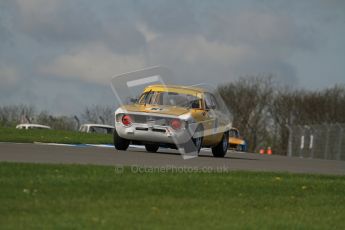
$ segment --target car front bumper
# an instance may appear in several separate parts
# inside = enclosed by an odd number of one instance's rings
[[[130,140],[149,142],[161,143],[165,143],[179,145],[186,143],[191,137],[190,133],[187,128],[182,128],[178,130],[175,130],[169,126],[152,125],[146,124],[133,123],[131,126],[127,127],[122,124],[117,122],[115,125],[117,133],[121,137]]]

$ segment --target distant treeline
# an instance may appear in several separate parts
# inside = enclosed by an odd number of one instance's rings
[[[298,90],[277,84],[272,76],[249,76],[240,78],[236,81],[223,86],[218,87],[219,92],[223,98],[233,116],[233,126],[238,128],[249,143],[249,147],[250,151],[256,151],[261,147],[271,146],[275,151],[275,153],[286,154],[288,141],[289,132],[287,126],[298,125],[345,123],[345,89],[344,85],[335,85],[334,87],[321,90]]]
[[[248,142],[250,151],[256,151],[261,147],[266,147],[271,146],[275,153],[286,154],[289,132],[287,126],[298,125],[345,123],[345,85],[336,85],[331,88],[320,90],[298,90],[277,84],[272,76],[248,76],[242,77],[235,81],[218,87],[218,91],[223,98],[233,116],[233,126],[239,129]],[[70,130],[76,130],[81,123],[95,123],[114,124],[114,120],[113,115],[115,108],[111,106],[103,106],[97,105],[86,107],[82,113],[77,116],[55,116],[46,111],[38,111],[32,106],[20,105],[0,106],[0,125],[5,126],[13,126],[25,120],[50,126],[55,129]]]
[[[81,124],[86,123],[107,124],[114,125],[113,114],[115,108],[110,106],[102,105],[95,105],[86,107],[82,113],[78,115],[70,116],[56,116],[51,114],[47,111],[38,111],[34,106],[22,105],[11,105],[7,106],[0,106],[0,126],[7,127],[14,127],[18,124],[23,123],[36,123],[46,125],[48,125],[54,129],[63,130],[77,130]]]

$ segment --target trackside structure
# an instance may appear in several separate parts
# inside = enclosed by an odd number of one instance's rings
[[[293,126],[288,126],[289,131],[288,152],[287,150],[288,156],[300,157],[305,158],[315,158],[333,160],[345,160],[345,124],[323,124],[321,125],[315,125]]]

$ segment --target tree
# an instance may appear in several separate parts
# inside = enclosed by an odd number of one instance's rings
[[[110,106],[96,105],[92,105],[94,106],[90,106],[86,107],[84,111],[81,115],[82,120],[86,123],[101,123],[113,125],[114,123],[114,108],[113,108]]]
[[[63,116],[54,116],[50,114],[46,111],[42,111],[36,118],[37,123],[47,125],[57,130],[77,130],[78,126],[74,118],[75,117]]]
[[[269,131],[268,129],[271,121],[269,111],[269,107],[272,101],[273,91],[273,79],[271,75],[265,76],[258,75],[260,76],[253,76],[241,77],[236,81],[223,86],[218,86],[218,91],[222,97],[234,118],[232,125],[240,129],[249,142],[249,147],[250,151],[255,151],[257,147],[265,142],[265,137]]]
[[[0,124],[3,126],[13,126],[19,123],[25,122],[29,122],[35,115],[35,109],[33,106],[21,105],[10,105],[6,106],[0,107]]]

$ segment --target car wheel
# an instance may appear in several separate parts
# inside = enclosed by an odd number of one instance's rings
[[[128,146],[129,148],[130,140],[128,140],[119,136],[116,130],[117,129],[114,129],[113,136],[113,140],[115,149],[120,150],[127,150]]]
[[[198,134],[198,137],[193,137],[184,145],[184,149],[185,153],[195,152],[199,153],[201,149],[203,140],[203,134],[202,132],[203,130],[201,126],[200,126],[196,129],[195,133],[200,132],[201,132],[199,136]]]
[[[145,148],[147,152],[152,152],[153,153],[157,152],[158,148],[159,150],[159,145],[155,144],[145,144]]]
[[[225,132],[223,135],[221,142],[219,144],[212,148],[212,152],[214,157],[224,157],[227,152],[228,146],[228,144],[229,132]]]

